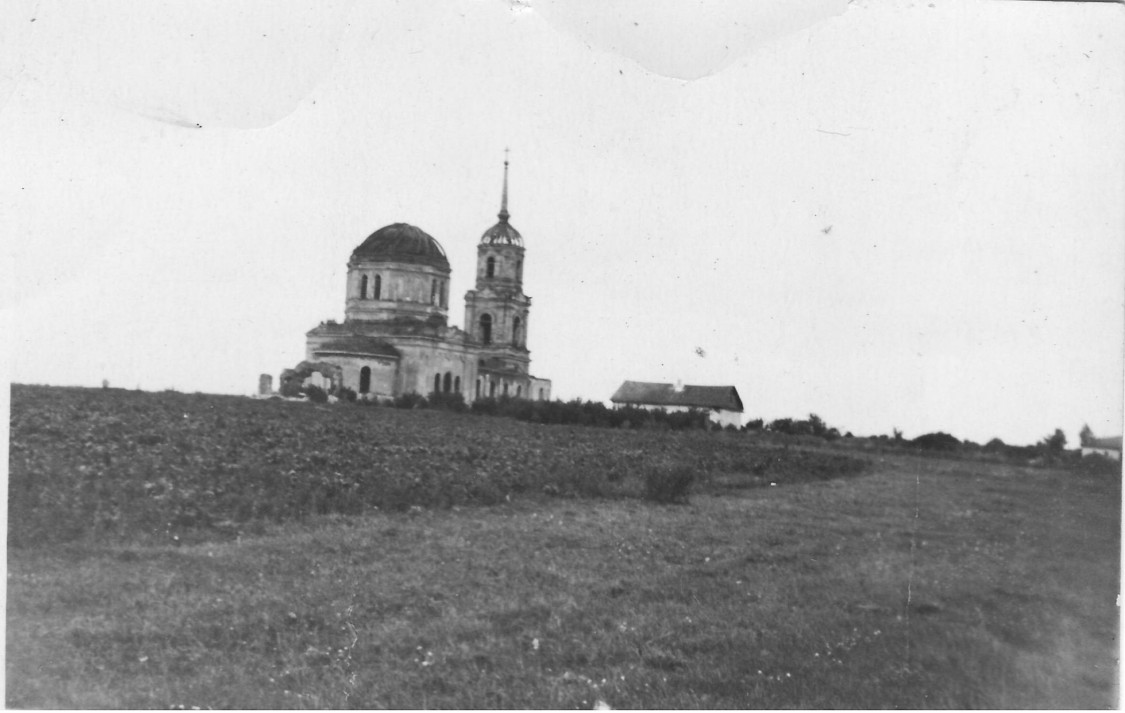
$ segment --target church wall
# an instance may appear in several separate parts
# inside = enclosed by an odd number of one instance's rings
[[[525,348],[527,341],[530,299],[524,295],[503,296],[494,294],[490,291],[474,291],[466,292],[465,301],[465,329],[477,340],[483,342],[483,337],[480,319],[483,314],[488,314],[492,317],[491,346],[510,346],[516,341],[518,348]],[[520,326],[518,340],[513,340],[514,317],[520,317]]]
[[[361,356],[328,356],[325,361],[329,360],[340,365],[344,373],[344,386],[360,394],[360,371],[365,367],[371,368],[371,380],[368,389],[369,398],[392,398],[395,394],[395,374],[398,369],[398,363],[393,360],[372,359]]]
[[[522,282],[522,263],[524,256],[524,249],[518,246],[482,245],[478,247],[477,280],[478,285],[488,281],[494,281],[498,283],[513,283],[518,284]],[[493,261],[493,275],[489,278],[488,271],[488,261],[490,257]]]
[[[525,373],[513,373],[481,371],[470,386],[471,396],[476,397],[479,382],[479,390],[480,398],[501,398],[505,396],[533,400],[550,400],[551,396],[550,390],[551,382],[545,379],[539,379],[529,376]],[[540,389],[542,389],[542,398],[540,398]]]
[[[451,391],[455,391],[454,384],[459,380],[461,392],[467,402],[472,401],[473,393],[471,387],[477,372],[477,356],[475,352],[460,345],[444,344],[434,345],[418,344],[412,345],[395,341],[396,346],[402,354],[402,364],[406,367],[401,370],[400,393],[413,392],[426,395],[434,391],[434,376],[440,375],[441,389],[444,393],[444,376],[450,374]]]
[[[361,370],[365,367],[370,368],[371,372],[369,391],[370,397],[389,398],[394,397],[394,388],[397,365],[396,361],[392,359],[381,359],[363,356],[327,355],[318,358],[319,361],[327,362],[341,367],[344,387],[354,390],[362,399],[363,395],[360,390]]]
[[[529,398],[533,400],[551,400],[552,396],[551,392],[552,382],[548,379],[542,379],[534,377],[529,377]]]
[[[445,375],[450,374],[450,391],[455,391],[457,382],[466,402],[471,402],[474,395],[473,385],[477,374],[478,355],[475,350],[465,348],[461,345],[445,342],[434,344],[404,342],[393,337],[385,337],[386,341],[395,345],[401,355],[399,360],[357,355],[317,355],[317,360],[341,366],[344,386],[360,393],[361,370],[365,367],[371,368],[369,392],[373,397],[388,398],[411,392],[426,395],[434,391],[434,376],[440,375],[441,392],[445,392]]]

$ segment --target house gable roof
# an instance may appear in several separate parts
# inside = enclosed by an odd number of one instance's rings
[[[673,384],[647,382],[625,381],[610,399],[612,403],[658,406],[678,406],[694,408],[718,409],[743,412],[743,404],[734,386],[710,386],[684,385],[681,391],[676,390]]]
[[[1123,440],[1121,436],[1114,436],[1116,437],[1095,438],[1089,441],[1084,447],[1089,448],[1094,448],[1114,450],[1122,451],[1122,442]]]

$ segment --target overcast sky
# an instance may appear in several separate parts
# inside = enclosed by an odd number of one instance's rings
[[[426,2],[44,2],[8,2],[0,12],[0,230],[5,242],[4,313],[12,381],[250,394],[261,372],[276,374],[303,358],[306,330],[343,315],[346,260],[369,233],[393,221],[416,224],[445,246],[452,268],[450,322],[461,326],[480,234],[497,220],[504,148],[511,148],[510,211],[526,242],[525,290],[533,299],[529,333],[533,374],[553,379],[556,397],[606,400],[624,379],[737,385],[750,419],[818,414],[831,425],[860,434],[944,430],[962,438],[1030,443],[1062,426],[1074,444],[1083,422],[1101,436],[1121,432],[1125,281],[1125,13],[1121,4],[934,0],[720,2],[447,0]]]

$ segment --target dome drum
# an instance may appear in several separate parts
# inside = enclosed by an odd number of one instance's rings
[[[348,263],[347,296],[345,314],[347,319],[375,322],[390,320],[399,315],[424,320],[436,315],[444,321],[448,306],[449,282],[451,270],[443,248],[435,239],[417,227],[403,223],[395,223],[377,230],[354,250]]]

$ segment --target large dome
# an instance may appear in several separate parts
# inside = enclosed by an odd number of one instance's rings
[[[426,265],[449,271],[450,267],[444,250],[435,239],[417,227],[403,223],[396,223],[383,227],[372,234],[352,252],[352,261],[377,261],[396,262]]]

